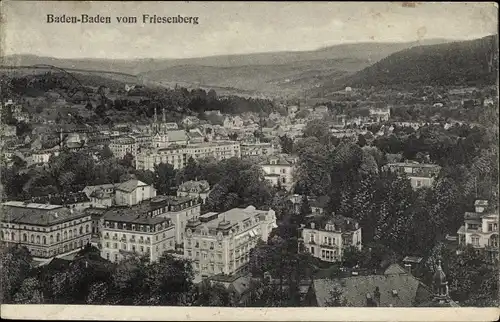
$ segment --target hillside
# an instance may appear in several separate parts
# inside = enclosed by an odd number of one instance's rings
[[[393,54],[366,68],[352,75],[337,79],[331,79],[320,88],[324,92],[339,90],[347,86],[356,87],[386,86],[390,87],[407,86],[465,85],[469,86],[486,85],[496,84],[498,71],[498,47],[497,36],[489,36],[480,39],[442,44],[409,48]]]
[[[38,64],[50,64],[64,69],[93,70],[103,72],[115,72],[136,75],[140,75],[144,81],[167,84],[182,83],[196,87],[225,88],[233,92],[259,92],[269,94],[292,94],[303,95],[303,92],[322,84],[326,81],[349,75],[368,66],[393,53],[420,44],[415,42],[407,43],[364,43],[335,45],[312,51],[292,52],[279,52],[216,56],[197,58],[175,59],[148,59],[126,60],[96,59],[62,59],[29,55],[16,55],[3,57],[2,65],[13,66],[28,66]],[[424,41],[423,44],[443,43],[447,40],[439,39]]]

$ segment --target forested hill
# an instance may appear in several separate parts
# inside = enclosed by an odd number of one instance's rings
[[[379,87],[386,86],[390,87],[452,85],[465,85],[469,86],[482,85],[493,85],[497,82],[498,66],[498,35],[473,40],[409,48],[393,54],[381,60],[375,64],[345,78],[325,84],[323,90],[339,90],[347,86],[356,87]]]

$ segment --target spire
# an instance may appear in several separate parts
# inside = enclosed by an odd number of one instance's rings
[[[157,123],[158,119],[157,118],[157,109],[155,106],[154,113],[154,123]]]
[[[165,123],[166,123],[166,114],[165,109],[163,106],[162,113],[162,122]]]
[[[448,283],[446,279],[446,275],[443,270],[441,264],[441,260],[439,259],[437,264],[435,273],[433,277],[433,287],[434,297],[436,301],[442,302],[446,302],[450,300],[449,296],[448,287]]]

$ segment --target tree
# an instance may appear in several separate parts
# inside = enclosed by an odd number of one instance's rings
[[[134,156],[130,153],[126,153],[124,157],[120,160],[120,164],[127,168],[133,168],[134,166]]]
[[[294,152],[294,144],[293,139],[289,137],[285,134],[285,135],[279,137],[280,140],[281,150],[282,153],[291,154]]]
[[[359,134],[358,137],[357,144],[361,147],[362,147],[366,146],[367,142],[366,139],[363,134]]]
[[[165,195],[169,195],[170,191],[175,185],[176,171],[172,165],[167,163],[161,163],[154,166],[154,186],[157,190],[158,194]]]
[[[307,195],[303,195],[301,200],[300,207],[300,215],[303,219],[304,218],[312,213],[312,210],[310,205],[309,200]]]
[[[30,277],[23,280],[19,290],[17,292],[14,297],[14,303],[19,304],[44,304],[44,298],[41,286],[37,278],[33,277]]]
[[[103,149],[102,149],[100,154],[102,159],[108,159],[113,157],[113,153],[109,147],[108,145],[105,145]]]
[[[232,296],[228,290],[222,284],[218,283],[212,283],[208,280],[204,280],[198,289],[197,296],[194,304],[198,306],[212,306],[225,307],[232,306],[234,300]]]
[[[15,246],[2,248],[0,251],[0,268],[2,291],[0,294],[2,303],[12,303],[15,299],[15,294],[21,291],[17,298],[18,299],[22,299],[26,295],[26,292],[32,284],[29,280],[24,286],[23,281],[28,277],[31,267],[32,258],[27,248],[16,245]]]

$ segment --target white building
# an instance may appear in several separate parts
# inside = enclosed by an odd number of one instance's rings
[[[344,248],[352,246],[361,249],[362,243],[361,229],[356,221],[347,217],[336,216],[335,218],[327,222],[324,227],[318,227],[314,222],[309,224],[310,226],[302,229],[302,236],[304,243],[305,249],[311,253],[315,257],[324,261],[333,262],[342,261]]]
[[[181,197],[185,197],[200,198],[204,204],[210,192],[210,186],[207,180],[202,180],[200,181],[189,181],[182,183],[179,187],[177,191],[177,196]]]
[[[464,246],[468,244],[472,245],[475,249],[482,249],[488,251],[493,259],[498,257],[498,248],[499,244],[498,239],[498,232],[499,218],[498,209],[492,210],[488,209],[488,201],[484,200],[476,200],[475,205],[475,212],[465,212],[464,219],[464,224],[458,231],[459,241],[459,245]]]
[[[121,137],[112,138],[109,144],[109,147],[115,157],[121,159],[127,154],[131,154],[135,157],[137,153],[137,149],[138,147],[134,138],[130,136],[125,136]]]
[[[122,183],[115,187],[115,204],[121,206],[130,206],[138,204],[145,200],[151,199],[156,196],[156,190],[154,187],[136,179],[132,179]]]
[[[297,157],[284,154],[279,154],[270,156],[264,161],[260,164],[264,172],[265,179],[269,181],[276,186],[280,185],[286,189],[291,190],[293,186],[294,182],[294,173],[296,168],[296,164],[298,160]]]
[[[437,165],[433,164],[421,164],[417,162],[408,162],[393,163],[389,163],[384,167],[389,170],[408,177],[411,183],[412,188],[416,189],[424,187],[432,187],[433,184],[441,169],[441,167]]]
[[[276,217],[273,210],[266,211],[257,210],[252,205],[244,209],[236,208],[223,213],[208,213],[189,221],[184,240],[184,254],[185,258],[193,260],[195,275],[203,277],[207,277],[218,274],[234,274],[246,270],[250,257],[250,250],[254,248],[259,240],[267,241],[270,233],[276,226]]]
[[[17,244],[27,247],[32,256],[43,261],[49,261],[51,258],[64,256],[77,251],[90,243],[91,235],[91,217],[83,212],[75,211],[59,205],[52,205],[14,201],[2,203],[1,208],[2,217],[1,224],[1,233],[0,240],[8,245]]]
[[[117,262],[126,258],[128,254],[148,255],[151,262],[156,261],[165,251],[174,250],[175,246],[174,237],[175,229],[170,219],[161,217],[152,217],[145,214],[137,214],[133,212],[124,213],[108,212],[102,218],[102,227],[100,240],[101,248],[101,256],[113,262]]]
[[[273,154],[274,150],[271,143],[266,143],[256,142],[254,143],[241,143],[241,156],[242,158],[246,157],[261,156],[269,156]]]

